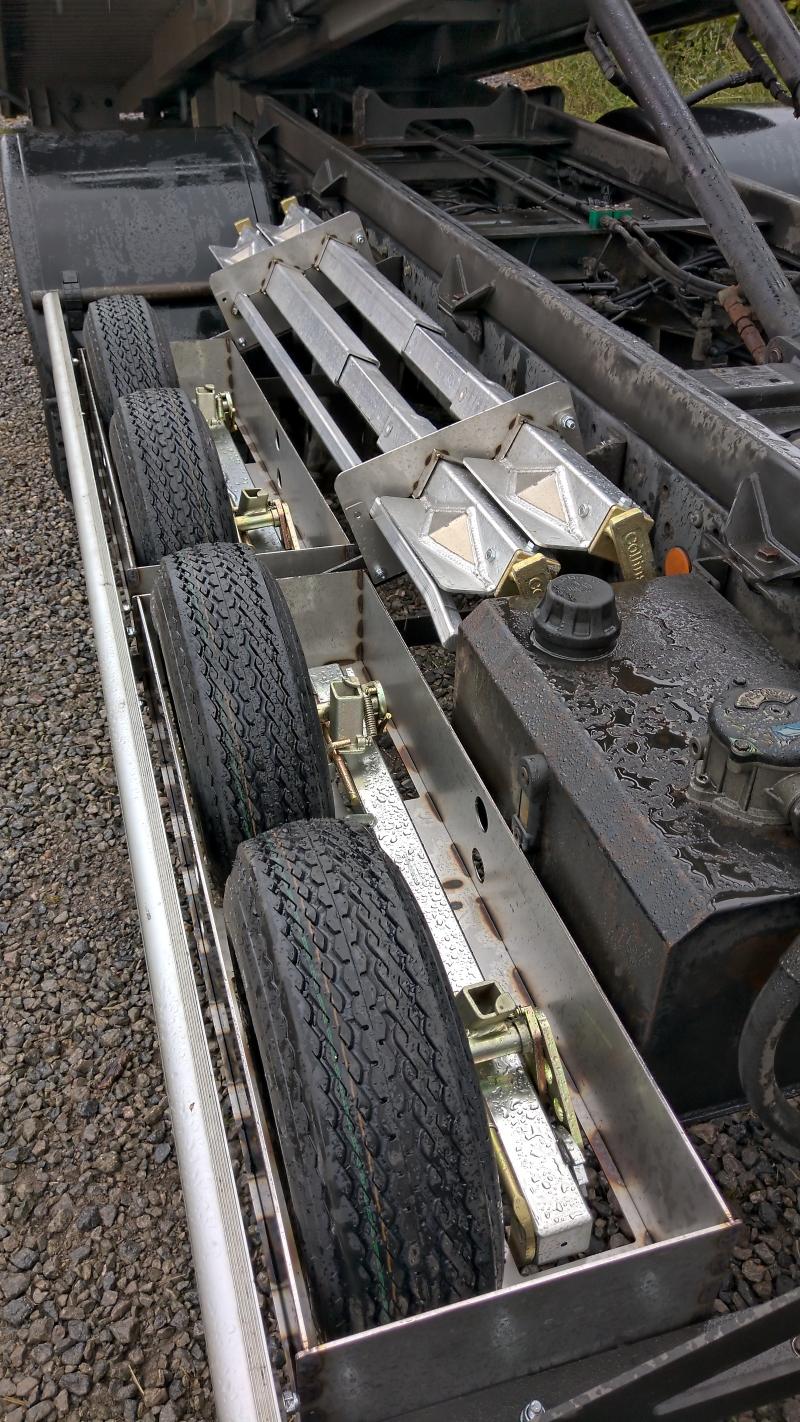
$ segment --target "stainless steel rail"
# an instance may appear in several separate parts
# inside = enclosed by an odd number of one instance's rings
[[[279,1422],[282,1416],[269,1359],[232,1167],[148,747],[96,486],[90,451],[58,293],[52,290],[43,297],[43,308],[109,730],[159,1038],[218,1418],[223,1422]]]

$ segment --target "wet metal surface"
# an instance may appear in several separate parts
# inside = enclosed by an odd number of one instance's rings
[[[516,763],[520,755],[543,752],[550,772],[541,839],[533,861],[604,985],[668,1091],[681,1108],[736,1098],[735,1044],[747,1005],[800,916],[800,878],[796,842],[788,830],[734,820],[686,798],[693,759],[689,741],[704,735],[709,705],[739,677],[748,685],[795,685],[795,674],[701,578],[689,577],[617,586],[623,632],[611,656],[592,663],[549,658],[530,645],[530,613],[521,603],[485,604],[469,617],[457,661],[456,726],[509,817],[516,809]]]

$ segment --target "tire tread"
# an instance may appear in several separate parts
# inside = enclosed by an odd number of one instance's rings
[[[190,777],[201,815],[210,864],[217,883],[224,883],[240,842],[292,819],[334,815],[327,757],[310,680],[292,620],[277,582],[261,568],[253,552],[235,544],[217,544],[184,549],[164,560],[155,579],[151,606],[186,753]]]
[[[110,440],[136,555],[143,564],[153,564],[179,549],[210,541],[236,541],[236,527],[220,462],[206,423],[182,390],[156,389],[133,393],[119,401],[110,426]]]
[[[225,914],[272,1103],[296,1217],[320,1323],[327,1338],[338,1337],[499,1287],[503,1261],[502,1210],[483,1101],[456,1008],[428,929],[401,875],[369,831],[329,821],[293,824],[242,845],[225,894]]]
[[[84,325],[84,346],[101,414],[106,423],[110,422],[118,400],[137,391],[162,387],[178,387],[178,378],[169,343],[158,319],[147,301],[139,296],[105,297],[89,304]]]

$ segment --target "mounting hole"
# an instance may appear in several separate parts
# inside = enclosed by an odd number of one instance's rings
[[[114,104],[114,100],[110,97],[106,97],[104,100],[104,106],[108,109],[113,108]]]
[[[282,484],[281,472],[279,467],[276,467],[275,472],[275,481],[279,489],[281,488]]]
[[[482,858],[477,848],[473,848],[472,855],[472,860],[473,870],[478,882],[482,884],[485,878],[485,870]]]
[[[280,433],[276,429],[275,434],[275,448],[276,452],[280,450],[281,445],[280,444]]]
[[[481,797],[477,796],[475,800],[475,811],[481,830],[485,833],[488,829],[488,817],[485,805]]]

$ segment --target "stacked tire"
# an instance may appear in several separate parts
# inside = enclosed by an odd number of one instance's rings
[[[169,346],[150,307],[141,298],[121,297],[92,303],[83,328],[87,363],[100,415],[109,424],[110,443],[137,561],[158,564],[150,605],[203,834],[211,882],[223,898],[225,919],[281,1151],[289,1197],[320,1333],[330,1340],[499,1287],[504,1247],[499,1187],[480,1090],[456,1007],[427,925],[402,876],[369,830],[336,819],[329,763],[312,687],[295,628],[279,585],[254,553],[239,544],[222,471],[205,422],[179,386]]]
[[[84,349],[99,412],[109,427],[110,442],[135,554],[139,564],[155,564],[168,554],[203,542],[236,541],[236,528],[220,462],[205,421],[179,385],[170,345],[153,310],[142,297],[121,296],[98,300],[89,305],[84,326]]]

